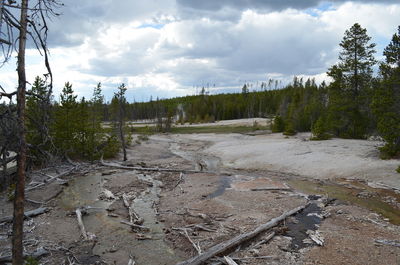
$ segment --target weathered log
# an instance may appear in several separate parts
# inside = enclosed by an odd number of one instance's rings
[[[49,208],[43,207],[42,207],[29,211],[25,212],[24,214],[25,218],[29,217],[33,217],[44,213],[49,211]],[[12,222],[13,220],[13,216],[8,216],[0,218],[0,223],[7,222]]]
[[[238,265],[233,259],[228,256],[224,256],[225,261],[229,264],[227,265]]]
[[[29,253],[25,253],[23,254],[24,258],[31,257],[35,259],[37,259],[41,257],[49,254],[49,251],[41,247],[42,248],[39,248],[34,252],[30,254]],[[6,262],[12,262],[12,256],[10,255],[6,255],[8,256],[1,256],[0,259],[0,264],[2,264]]]
[[[82,235],[84,239],[84,240],[88,240],[88,236],[84,225],[83,222],[82,217],[82,213],[80,208],[77,208],[75,212],[76,212],[77,219],[80,230]]]
[[[129,218],[129,222],[131,223],[135,223],[135,220],[139,220],[139,217],[132,208],[130,203],[129,200],[128,196],[125,193],[122,195],[123,201],[124,206],[128,209]]]
[[[374,241],[376,245],[386,245],[396,247],[400,247],[400,241],[398,240],[390,240],[382,239],[378,239]]]
[[[135,261],[131,255],[130,258],[128,262],[128,265],[135,265]]]
[[[251,191],[290,191],[293,189],[289,188],[281,187],[282,188],[278,187],[266,187],[264,188],[252,188]]]
[[[273,227],[277,225],[282,221],[288,217],[299,212],[304,209],[308,205],[304,205],[293,209],[284,213],[280,216],[272,219],[268,222],[258,227],[254,230],[250,232],[243,234],[237,236],[227,241],[218,244],[212,247],[208,250],[202,254],[194,257],[182,262],[178,263],[178,265],[199,265],[211,258],[241,244],[242,243]]]
[[[151,168],[137,167],[125,166],[115,163],[108,163],[101,159],[100,162],[103,166],[111,167],[120,169],[131,170],[143,171],[158,172],[181,172],[188,173],[213,173],[215,172],[201,171],[195,170],[179,169],[159,168]]]
[[[125,224],[135,229],[147,230],[147,231],[151,230],[149,228],[141,225],[139,225],[129,222],[122,220],[121,219],[120,223]]]

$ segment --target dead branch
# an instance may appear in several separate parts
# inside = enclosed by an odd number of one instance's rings
[[[153,168],[135,167],[125,166],[115,163],[109,163],[105,162],[101,157],[100,163],[104,166],[116,168],[120,169],[131,170],[143,171],[158,172],[172,172],[196,173],[214,173],[212,172],[203,171],[193,170],[179,169],[159,168]]]
[[[122,220],[121,219],[120,223],[127,225],[135,229],[137,229],[149,231],[150,229],[147,227],[140,225],[129,222]]]
[[[135,220],[139,220],[139,217],[132,208],[130,203],[129,200],[128,196],[124,193],[122,196],[124,205],[128,210],[129,218],[130,223],[135,223]]]
[[[135,261],[133,256],[131,255],[130,254],[130,258],[128,262],[128,265],[135,265],[136,262]]]
[[[176,184],[174,187],[174,189],[178,186],[182,189],[179,185],[183,180],[183,174],[181,171],[178,182]]]
[[[184,235],[192,245],[197,252],[199,256],[200,255],[202,254],[202,251],[198,242],[197,245],[190,237],[187,231],[187,229],[183,229],[185,228],[181,229],[183,232],[183,233],[181,232],[180,234]]]
[[[51,209],[44,207],[40,207],[42,208],[33,209],[35,210],[28,211],[24,213],[25,218],[30,217],[32,217],[40,215],[49,211]],[[7,222],[12,222],[13,220],[13,216],[8,216],[0,218],[0,223]]]
[[[292,191],[292,189],[290,188],[285,188],[281,187],[283,188],[275,187],[266,187],[264,188],[253,188],[249,190],[254,191]]]
[[[23,254],[24,258],[31,257],[35,259],[37,259],[41,257],[49,254],[49,251],[48,251],[42,247],[40,248],[39,248],[35,251],[32,253],[25,253]],[[10,255],[6,255],[8,256],[0,256],[0,263],[8,262],[12,262],[12,256]]]
[[[386,245],[396,247],[400,247],[400,241],[398,240],[390,240],[382,239],[378,239],[374,241],[376,245]]]
[[[212,247],[204,253],[202,254],[182,262],[177,265],[199,265],[216,255],[225,252],[230,249],[241,244],[242,243],[273,227],[277,225],[288,217],[297,213],[304,209],[308,205],[303,205],[291,210],[284,213],[280,216],[272,219],[268,222],[258,227],[254,230],[250,232],[243,234],[237,236],[229,240],[216,245]]]
[[[238,265],[233,259],[228,256],[224,256],[225,261],[229,264],[227,265]]]
[[[82,237],[83,235],[84,240],[88,240],[88,236],[84,225],[83,222],[82,217],[82,213],[80,208],[77,208],[75,212],[76,212],[77,219],[79,227],[81,231]]]

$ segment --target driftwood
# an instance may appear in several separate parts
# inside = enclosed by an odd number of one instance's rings
[[[187,238],[192,245],[198,253],[200,256],[202,253],[202,251],[198,242],[197,245],[190,237],[187,231],[187,229],[183,229],[184,233],[183,235]]]
[[[234,247],[239,245],[244,242],[273,227],[277,225],[288,217],[295,214],[304,209],[308,205],[303,205],[284,213],[280,216],[272,219],[268,222],[258,227],[254,230],[250,232],[243,234],[237,236],[229,240],[216,245],[212,247],[204,253],[202,254],[182,262],[177,265],[199,265],[211,258],[228,250]]]
[[[275,232],[273,232],[270,234],[262,240],[251,247],[253,248],[257,248],[259,246],[268,242],[275,236]]]
[[[176,184],[174,187],[174,190],[178,185],[179,187],[179,185],[183,180],[183,176],[184,176],[182,172],[181,171],[178,182]],[[180,188],[182,189],[181,186]]]
[[[49,211],[49,208],[43,207],[42,207],[29,211],[25,212],[24,215],[26,217],[32,217],[45,213]],[[0,223],[7,222],[12,222],[13,220],[13,216],[8,216],[0,218]]]
[[[128,265],[135,265],[136,263],[133,257],[132,256],[131,254],[130,257],[130,258],[128,262]]]
[[[128,209],[129,218],[129,222],[131,223],[135,223],[135,220],[139,220],[139,217],[132,208],[130,203],[129,200],[128,196],[124,193],[122,196],[124,206]]]
[[[131,170],[143,171],[158,172],[168,172],[183,173],[181,172],[188,173],[215,173],[213,172],[201,171],[195,170],[179,169],[159,168],[153,168],[137,167],[125,166],[115,163],[110,163],[104,162],[104,161],[101,157],[100,163],[104,166],[116,168],[120,169]]]
[[[238,265],[233,259],[228,256],[224,256],[225,262],[229,264],[227,265]]]
[[[77,219],[79,227],[81,231],[82,237],[83,235],[84,240],[88,240],[88,235],[86,231],[85,227],[83,223],[82,217],[82,213],[80,208],[77,208],[75,212],[76,212]]]
[[[267,187],[263,188],[252,188],[251,191],[292,191],[292,189],[291,188],[287,188],[281,187],[283,188],[275,187]]]
[[[25,192],[29,192],[30,191],[38,188],[48,184],[54,181],[55,180],[59,179],[59,178],[69,174],[74,170],[76,169],[76,166],[71,168],[66,171],[55,176],[51,176],[43,173],[42,174],[50,178],[44,182],[39,184],[35,186],[29,187],[25,189]],[[66,183],[67,182],[63,181],[60,184],[62,185]]]
[[[30,257],[37,259],[41,257],[49,254],[49,251],[41,247],[42,248],[39,248],[34,252],[30,254],[28,253],[24,253],[23,255],[25,258]],[[1,264],[7,262],[12,262],[12,256],[10,255],[6,255],[8,256],[0,256],[0,262]]]
[[[147,231],[151,230],[149,228],[141,225],[136,224],[122,220],[121,219],[120,223],[127,225],[135,229],[147,230]]]
[[[378,239],[374,241],[376,245],[386,245],[396,247],[400,247],[400,241],[398,240],[390,240],[382,239]]]

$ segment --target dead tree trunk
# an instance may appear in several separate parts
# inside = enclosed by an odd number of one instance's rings
[[[26,154],[25,123],[25,104],[26,84],[25,61],[25,54],[27,30],[27,22],[28,0],[22,0],[21,5],[20,27],[19,32],[18,63],[17,62],[18,80],[17,103],[19,138],[20,139],[17,166],[17,180],[15,192],[14,207],[13,233],[12,244],[12,249],[13,265],[23,265],[24,261],[23,252],[23,233],[24,211],[25,184]]]

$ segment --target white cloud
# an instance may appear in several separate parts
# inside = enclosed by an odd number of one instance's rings
[[[215,90],[240,88],[244,82],[261,81],[272,77],[284,81],[292,80],[293,75],[315,77],[317,81],[321,81],[326,77],[324,73],[337,59],[339,44],[345,30],[356,22],[367,28],[368,32],[378,44],[379,52],[386,46],[399,23],[400,11],[400,4],[361,2],[349,2],[337,1],[327,9],[315,9],[311,12],[300,9],[268,8],[264,8],[261,1],[250,1],[248,6],[243,0],[237,6],[222,0],[215,12],[211,12],[205,2],[203,7],[195,8],[193,1],[185,6],[172,0],[130,1],[116,1],[107,0],[99,2],[84,1],[79,3],[69,0],[65,15],[57,20],[52,31],[53,42],[63,46],[51,47],[51,62],[55,78],[56,94],[60,91],[65,81],[70,81],[79,95],[90,97],[97,82],[102,82],[108,98],[112,96],[114,90],[122,82],[127,83],[130,95],[138,99],[148,99],[150,95],[162,97],[194,93],[193,87],[207,85],[216,85]],[[44,72],[42,58],[34,51],[28,51],[28,75],[31,81],[35,76]],[[15,62],[11,62],[0,73],[0,80],[4,86],[12,87],[16,83]],[[304,7],[313,6],[303,1],[297,5]]]

